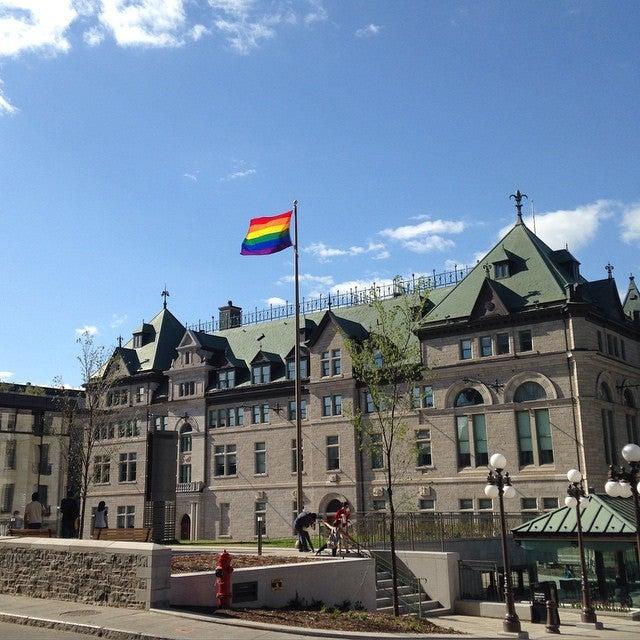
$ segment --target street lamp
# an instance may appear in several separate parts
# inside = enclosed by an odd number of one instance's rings
[[[588,501],[582,483],[582,473],[576,469],[572,469],[566,474],[570,484],[567,490],[567,496],[565,499],[565,506],[569,508],[575,508],[577,523],[577,528],[578,544],[581,569],[582,605],[581,619],[583,623],[597,624],[597,618],[594,609],[591,604],[588,581],[583,540],[581,520],[581,507],[585,507]]]
[[[625,469],[621,466],[610,465],[609,479],[605,484],[605,490],[608,495],[612,497],[616,497],[627,498],[633,496],[636,520],[636,551],[638,563],[640,567],[640,484],[640,447],[636,444],[626,444],[622,450],[622,456],[629,465],[629,470]]]
[[[504,575],[504,589],[507,611],[503,623],[503,627],[505,632],[519,633],[521,629],[521,624],[515,609],[511,576],[511,569],[508,551],[506,525],[504,506],[504,497],[513,498],[516,494],[515,488],[511,484],[511,480],[508,472],[502,474],[507,462],[505,456],[499,453],[495,453],[490,458],[489,465],[492,469],[489,473],[484,491],[486,496],[490,498],[499,498],[499,505],[501,528],[501,535]]]

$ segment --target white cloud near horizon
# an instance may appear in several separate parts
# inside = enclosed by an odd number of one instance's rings
[[[331,276],[318,276],[307,273],[299,275],[299,282],[304,284],[319,285],[330,287],[334,282],[334,278]],[[293,275],[287,275],[280,278],[277,282],[277,284],[288,284],[293,283],[294,279]]]
[[[0,382],[6,382],[15,375],[14,374],[14,373],[10,371],[0,371]]]
[[[99,332],[97,327],[93,325],[85,325],[75,329],[75,333],[76,337],[80,337],[84,335],[94,336],[98,334]]]
[[[388,258],[390,254],[383,243],[377,243],[369,242],[367,246],[352,246],[345,249],[331,247],[321,242],[316,242],[304,248],[304,251],[312,255],[321,262],[327,262],[336,257],[355,256],[371,253],[374,253],[373,259],[383,259]]]
[[[266,304],[276,306],[281,306],[286,305],[287,301],[280,297],[274,296],[265,300]]]
[[[251,169],[241,170],[236,171],[228,174],[224,177],[219,180],[223,181],[232,181],[241,178],[247,177],[256,174],[256,170],[252,168]]]
[[[386,228],[379,232],[382,236],[401,243],[404,248],[415,253],[426,253],[432,251],[443,251],[455,247],[455,242],[449,238],[443,236],[461,234],[468,226],[463,220],[423,219],[423,216],[413,218],[420,220],[415,224],[402,226],[394,228]]]
[[[370,23],[360,28],[355,31],[355,36],[361,38],[366,38],[375,36],[379,34],[383,27],[381,25],[377,25],[373,23]]]
[[[621,231],[621,239],[626,243],[630,244],[636,241],[640,240],[640,203],[635,203],[625,208],[623,212],[622,219],[620,223]]]
[[[613,201],[602,199],[588,204],[582,205],[570,210],[558,210],[536,214],[536,234],[548,245],[553,249],[564,248],[565,244],[572,250],[577,250],[585,246],[596,238],[601,222],[611,217],[620,204]],[[534,229],[532,216],[524,216],[523,220],[530,229]],[[498,237],[502,237],[514,226],[510,224],[502,228],[498,233]]]

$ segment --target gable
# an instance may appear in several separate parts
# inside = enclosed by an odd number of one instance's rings
[[[498,316],[504,316],[509,314],[509,310],[506,304],[502,299],[496,289],[492,284],[491,280],[487,278],[483,284],[470,315],[472,320],[478,320]]]

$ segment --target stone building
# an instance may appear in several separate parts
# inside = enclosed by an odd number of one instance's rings
[[[551,250],[518,218],[516,223],[474,268],[450,278],[451,283],[441,287],[435,277],[425,281],[431,293],[417,334],[428,378],[406,388],[412,403],[404,416],[411,435],[406,454],[411,460],[395,489],[402,509],[410,511],[479,512],[498,507],[483,494],[489,454],[504,452],[518,496],[506,504],[509,511],[536,512],[556,508],[566,493],[566,470],[580,468],[591,487],[601,487],[623,444],[639,440],[638,413],[640,300],[633,278],[623,305],[611,273],[603,280],[588,281],[580,274],[580,263],[567,249]],[[121,403],[135,428],[118,425],[104,436],[118,442],[117,455],[95,462],[103,469],[92,488],[91,501],[106,500],[118,526],[142,526],[147,470],[145,431],[174,431],[179,435],[175,466],[163,471],[177,474],[176,537],[196,539],[215,538],[252,539],[261,516],[268,537],[290,536],[295,509],[296,466],[293,364],[294,322],[292,316],[249,323],[240,308],[230,303],[220,308],[218,327],[185,328],[166,307],[135,331],[133,337],[113,354],[123,374],[109,401]],[[373,448],[364,447],[350,417],[358,406],[366,413],[368,394],[354,377],[345,340],[362,338],[375,329],[376,319],[362,294],[351,292],[347,305],[343,297],[328,308],[305,313],[302,330],[304,488],[306,507],[319,512],[333,511],[337,500],[348,499],[358,511],[385,510],[384,462]],[[389,291],[389,304],[419,285],[410,282]]]
[[[23,516],[25,505],[30,502],[32,493],[37,491],[44,506],[48,524],[56,529],[58,517],[57,509],[67,484],[67,440],[60,410],[60,389],[24,384],[0,383],[0,527],[6,526],[13,511],[17,510]],[[77,397],[78,393],[67,390],[64,395],[69,398]]]

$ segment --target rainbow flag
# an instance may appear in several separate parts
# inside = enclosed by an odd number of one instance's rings
[[[293,245],[290,236],[290,220],[293,212],[289,211],[275,216],[254,218],[250,220],[249,228],[245,238],[242,244],[241,255],[263,255],[275,253]]]

